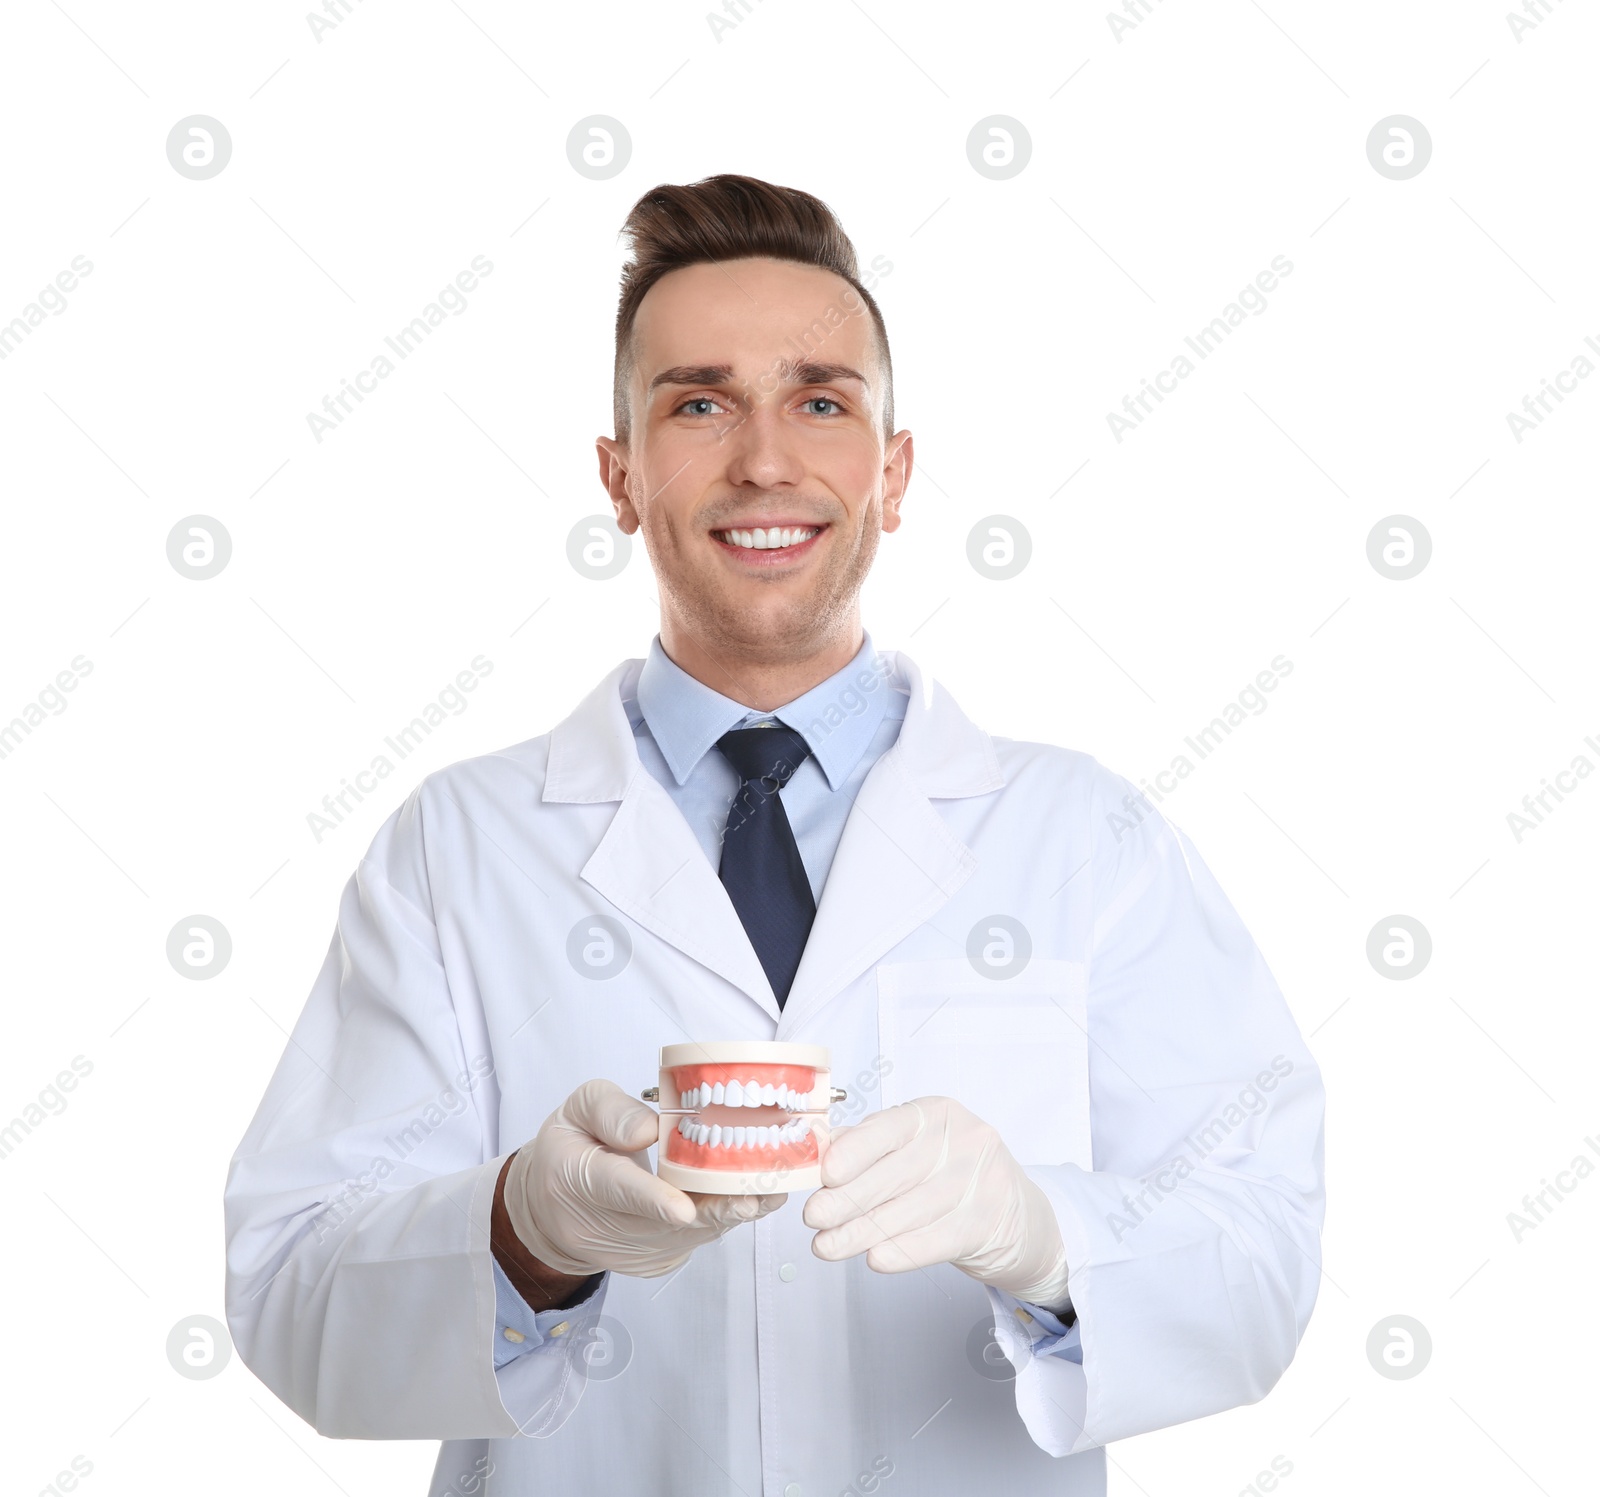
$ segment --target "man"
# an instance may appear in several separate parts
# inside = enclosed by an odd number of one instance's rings
[[[434,1491],[785,1494],[1105,1491],[1104,1443],[1264,1397],[1292,1358],[1316,1298],[1322,1206],[1322,1093],[1318,1072],[1256,947],[1189,840],[1088,755],[988,736],[903,654],[876,652],[857,606],[881,534],[896,530],[914,456],[910,432],[894,428],[888,336],[840,226],[815,197],[727,175],[650,192],[633,208],[616,336],[615,437],[598,439],[601,473],[623,532],[641,534],[659,585],[662,623],[645,659],[624,661],[551,733],[429,775],[382,827],[346,889],[330,953],[228,1179],[229,1321],[244,1360],[288,1405],[328,1436],[443,1440]],[[774,1039],[827,1045],[844,1090],[818,1189],[805,1198],[687,1196],[652,1173],[657,1114],[639,1099],[665,1043]]]

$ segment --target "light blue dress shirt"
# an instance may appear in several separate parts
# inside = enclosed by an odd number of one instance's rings
[[[715,745],[724,732],[779,721],[803,735],[811,751],[779,793],[817,904],[856,796],[870,769],[898,737],[908,695],[889,682],[889,671],[864,630],[862,646],[850,663],[806,693],[771,713],[759,712],[725,696],[686,673],[667,656],[657,634],[639,674],[635,698],[623,700],[642,763],[680,808],[714,868],[719,867],[722,837],[741,780]],[[497,1314],[495,1365],[497,1369],[537,1349],[565,1321],[578,1315],[603,1288],[603,1278],[586,1299],[566,1308],[533,1312],[496,1264]],[[1078,1325],[1067,1326],[1049,1310],[1006,1297],[1031,1315],[1034,1354],[1058,1353],[1081,1363]]]

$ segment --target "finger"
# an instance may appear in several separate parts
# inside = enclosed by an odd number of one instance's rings
[[[663,1180],[630,1157],[623,1156],[590,1141],[575,1159],[566,1163],[571,1193],[602,1210],[642,1217],[657,1222],[689,1227],[696,1219],[695,1203],[682,1191]]]
[[[712,1195],[708,1194],[702,1197],[697,1207],[697,1224],[711,1228],[720,1234],[754,1217],[757,1207],[754,1197]]]
[[[903,1147],[880,1158],[846,1183],[817,1190],[807,1199],[802,1218],[806,1225],[821,1229],[839,1226],[898,1197],[928,1179],[936,1164],[936,1159],[916,1147]]]
[[[838,1225],[818,1232],[813,1242],[813,1253],[830,1261],[851,1257],[915,1231],[943,1221],[948,1217],[951,1205],[948,1194],[933,1184],[912,1190]]]
[[[712,1226],[720,1233],[744,1222],[757,1220],[783,1204],[787,1199],[787,1194],[728,1196],[691,1194],[689,1198],[696,1201],[699,1209],[698,1220],[701,1224]]]
[[[625,1270],[630,1277],[651,1278],[661,1277],[675,1271],[687,1262],[692,1253],[692,1246],[690,1251],[678,1256],[666,1259],[653,1256],[641,1264],[637,1264]]]
[[[659,1115],[652,1109],[631,1097],[613,1082],[605,1079],[593,1079],[578,1087],[569,1097],[563,1107],[568,1123],[573,1127],[587,1133],[608,1147],[630,1153],[642,1151],[657,1140],[659,1133]]]
[[[899,1273],[952,1261],[960,1251],[957,1235],[949,1218],[942,1216],[919,1229],[904,1232],[870,1248],[866,1254],[866,1263],[873,1271],[883,1273]]]
[[[935,1254],[931,1256],[917,1246],[915,1240],[894,1239],[871,1247],[865,1254],[865,1261],[868,1267],[875,1272],[888,1274],[903,1273],[926,1268],[949,1260],[949,1254]]]
[[[821,1162],[822,1182],[826,1187],[847,1183],[889,1152],[903,1147],[920,1132],[924,1124],[924,1115],[915,1102],[886,1109],[870,1116],[861,1123],[841,1130],[832,1137]]]

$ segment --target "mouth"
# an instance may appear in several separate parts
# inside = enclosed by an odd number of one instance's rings
[[[770,567],[794,561],[808,554],[827,527],[823,525],[799,524],[782,524],[758,527],[735,527],[709,532],[720,549],[736,557],[745,566]]]

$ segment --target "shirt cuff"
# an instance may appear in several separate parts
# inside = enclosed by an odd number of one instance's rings
[[[1029,1338],[1033,1356],[1058,1356],[1081,1365],[1083,1360],[1080,1328],[1077,1316],[1070,1303],[1059,1313],[1018,1299],[1004,1290],[992,1290]]]
[[[496,1259],[493,1264],[496,1293],[496,1318],[493,1361],[496,1370],[568,1334],[571,1324],[604,1290],[607,1276],[603,1273],[589,1295],[573,1305],[534,1312],[512,1285]]]

